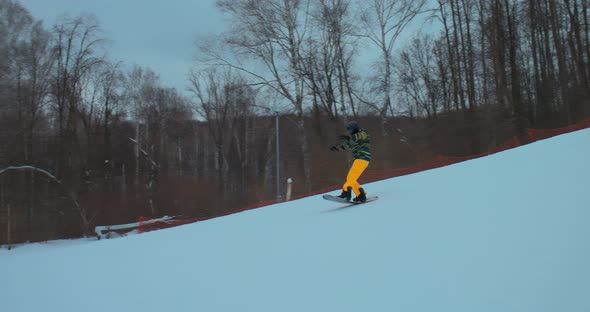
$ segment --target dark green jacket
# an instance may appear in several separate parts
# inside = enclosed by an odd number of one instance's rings
[[[350,140],[342,143],[338,147],[339,150],[344,150],[351,149],[354,159],[362,159],[367,161],[371,161],[370,136],[364,129],[359,129],[359,131],[351,136]]]

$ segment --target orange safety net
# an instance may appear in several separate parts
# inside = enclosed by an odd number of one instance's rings
[[[559,128],[551,129],[527,129],[528,134],[531,142],[544,139],[563,134],[587,128],[590,128],[590,118],[582,121],[575,124]]]

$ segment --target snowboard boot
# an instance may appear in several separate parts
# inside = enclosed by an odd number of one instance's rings
[[[363,188],[359,188],[359,195],[352,200],[355,202],[366,202],[366,193]]]
[[[343,199],[347,199],[345,200],[349,201],[351,200],[352,192],[352,188],[348,186],[347,191],[345,191],[343,190],[341,194],[338,196],[336,196]]]

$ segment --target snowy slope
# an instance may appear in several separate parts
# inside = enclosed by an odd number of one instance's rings
[[[466,311],[538,312],[545,311],[590,311],[590,163],[590,129],[553,138],[487,157],[412,175],[365,185],[370,194],[381,198],[371,203],[345,208],[316,196],[189,225],[117,239],[29,245],[9,251],[0,249],[0,311],[282,311]]]

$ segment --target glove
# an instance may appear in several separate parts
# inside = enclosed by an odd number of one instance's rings
[[[335,146],[331,146],[330,149],[332,151],[339,151],[340,150],[338,146],[334,145]]]
[[[349,141],[350,140],[350,136],[346,135],[340,135],[337,137],[341,140]]]

